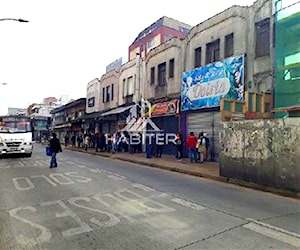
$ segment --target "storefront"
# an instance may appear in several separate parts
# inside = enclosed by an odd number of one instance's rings
[[[151,119],[153,122],[158,128],[162,130],[161,132],[165,134],[177,134],[179,131],[179,126],[178,105],[178,101],[179,100],[175,99],[174,100],[158,103],[152,105],[151,108]],[[164,145],[163,152],[163,154],[174,155],[176,154],[176,148],[174,144],[173,143],[169,143],[169,144]]]
[[[208,154],[209,160],[218,161],[219,157],[219,127],[221,118],[220,115],[220,104],[221,98],[233,99],[243,101],[244,85],[244,60],[243,56],[236,56],[222,60],[224,61],[217,62],[183,73],[181,103],[181,131],[185,137],[192,131],[197,137],[200,132],[206,132],[210,141]]]
[[[210,160],[214,161],[218,161],[219,157],[219,135],[220,117],[220,113],[218,109],[214,111],[209,110],[208,112],[201,111],[203,112],[191,112],[187,114],[187,122],[186,120],[188,133],[190,132],[194,132],[194,133],[198,138],[199,133],[202,132],[206,132],[210,142],[209,159]]]
[[[105,134],[106,133],[110,133],[112,134],[118,132],[120,129],[120,124],[125,123],[123,122],[126,121],[126,117],[128,116],[129,111],[132,107],[132,105],[129,106],[119,107],[118,107],[103,113],[100,117],[100,132]],[[125,125],[123,124],[123,128]]]

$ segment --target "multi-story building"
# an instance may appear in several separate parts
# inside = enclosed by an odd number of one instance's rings
[[[300,106],[300,36],[299,38],[300,30],[299,26],[300,16],[300,1],[275,0],[275,53],[274,57],[275,69],[275,108],[283,111],[291,108]],[[277,116],[282,116],[286,115],[286,111],[281,113],[277,113]]]
[[[93,90],[99,97],[99,120],[101,124],[101,132],[114,132],[122,127],[126,123],[128,111],[133,116],[138,115],[132,104],[139,103],[142,98],[149,100],[152,105],[150,112],[152,118],[156,125],[166,132],[180,132],[185,136],[191,131],[197,134],[201,132],[207,132],[211,140],[210,155],[210,160],[218,160],[220,111],[220,98],[227,98],[244,101],[244,90],[256,92],[272,93],[273,89],[273,68],[272,63],[273,31],[272,0],[258,0],[251,6],[246,7],[238,6],[233,6],[191,28],[191,27],[169,18],[163,17],[140,33],[133,43],[129,48],[129,61],[121,66],[120,71],[111,71],[102,76],[98,91]],[[180,116],[178,107],[179,103],[180,98]],[[93,97],[88,94],[88,100]]]
[[[272,90],[272,70],[271,49],[272,45],[271,22],[271,0],[258,0],[250,7],[233,6],[195,26],[191,31],[185,40],[186,47],[185,52],[185,56],[184,73],[182,77],[181,112],[181,132],[186,135],[192,131],[198,135],[201,132],[207,132],[210,139],[210,154],[209,158],[213,160],[218,160],[219,142],[220,102],[221,98],[226,98],[244,101],[244,91],[247,90],[260,93],[270,93]]]
[[[145,59],[145,80],[143,97],[152,103],[150,113],[152,121],[161,129],[166,133],[179,133],[179,114],[178,112],[179,100],[181,92],[181,76],[183,71],[184,59],[184,44],[183,40],[177,38],[173,38],[153,49],[149,52]],[[166,145],[164,149],[165,153],[175,154],[176,148],[172,145]]]
[[[43,104],[48,105],[53,105],[58,102],[57,98],[53,97],[48,97],[43,99]]]
[[[141,32],[139,34],[135,39],[133,43],[129,47],[129,56],[128,54],[129,61],[133,60],[137,54],[144,58],[151,49],[156,47],[161,44],[172,38],[172,37],[183,38],[190,32],[191,26],[168,17],[164,16],[145,29]]]
[[[117,128],[117,124],[119,112],[118,106],[119,104],[119,97],[118,99],[119,91],[119,72],[113,69],[102,76],[100,80],[100,110],[104,112],[100,116],[99,121],[100,129],[99,129],[101,133],[114,133],[118,130]]]
[[[76,135],[80,133],[86,133],[90,132],[88,127],[84,127],[82,123],[82,119],[85,115],[86,103],[86,98],[81,98],[54,109],[51,111],[52,119],[51,130],[56,133],[61,142],[64,142],[64,137],[67,133],[71,138],[71,135]]]
[[[49,127],[51,123],[51,112],[55,107],[56,106],[45,104],[39,104],[33,103],[35,104],[30,105],[27,110],[28,114],[31,118],[32,123],[33,127],[33,136],[34,140],[41,141],[42,138],[48,138],[49,136]]]

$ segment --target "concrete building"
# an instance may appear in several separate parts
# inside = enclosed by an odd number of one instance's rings
[[[42,103],[46,105],[53,105],[58,102],[57,98],[53,97],[46,97],[48,98],[44,98]]]
[[[87,99],[86,104],[86,113],[89,114],[91,113],[100,111],[100,82],[98,78],[96,78],[94,79],[88,83],[87,87],[87,91],[86,98]]]
[[[183,71],[184,59],[184,46],[183,41],[177,38],[173,38],[151,50],[145,58],[145,77],[143,97],[152,103],[150,113],[152,121],[161,129],[166,133],[173,133],[175,134],[179,132],[179,121],[178,108],[181,91],[181,76]],[[163,151],[167,154],[175,154],[176,148],[172,145],[165,145]]]
[[[56,133],[61,142],[64,142],[64,137],[67,133],[71,139],[71,135],[76,135],[88,132],[89,127],[82,125],[82,121],[85,114],[86,104],[86,98],[81,98],[69,103],[68,103],[52,110],[51,113],[52,117],[51,130]]]
[[[102,133],[111,133],[116,132],[117,128],[117,118],[118,112],[117,108],[119,105],[119,97],[118,99],[119,91],[119,72],[113,69],[102,76],[100,80],[100,111],[103,112],[99,117],[100,122],[99,123],[99,131]]]
[[[274,66],[273,61],[273,50],[274,46],[273,41],[273,33],[274,19],[272,13],[272,6],[273,0],[257,0],[253,5],[249,7],[249,17],[247,21],[248,25],[247,30],[247,37],[246,64],[245,66],[246,72],[245,84],[246,90],[248,90],[260,93],[272,93],[274,88],[273,71]]]
[[[129,61],[133,60],[138,53],[143,59],[151,49],[154,48],[168,40],[172,38],[172,37],[183,38],[190,32],[191,26],[187,24],[181,22],[165,16],[163,16],[158,20],[148,27],[143,30],[135,39],[133,43],[129,47],[129,56],[128,54]]]
[[[211,94],[210,88],[215,89],[219,86],[213,85],[209,82],[213,82],[217,74],[222,74],[223,68],[218,71],[217,62],[221,62],[225,65],[222,61],[228,57],[237,56],[245,56],[247,49],[247,43],[248,29],[247,24],[249,17],[249,7],[233,6],[224,11],[208,19],[194,27],[185,40],[186,45],[184,71],[187,72],[187,78],[192,80],[191,84],[187,86],[183,86],[181,114],[181,131],[185,136],[190,132],[194,132],[197,136],[202,132],[207,132],[210,139],[210,144],[209,159],[214,160],[218,160],[219,143],[218,134],[219,136],[220,112],[220,96],[221,92],[215,91]],[[184,106],[186,100],[191,100],[192,104],[188,106]],[[189,93],[193,90],[197,90],[197,95],[192,96]],[[227,77],[222,75],[221,80]],[[188,79],[185,83],[189,84]],[[212,99],[217,101],[211,102]]]
[[[251,6],[246,7],[238,6],[233,6],[195,26],[186,38],[184,72],[182,80],[181,115],[181,131],[185,135],[192,131],[197,134],[201,132],[207,132],[210,139],[210,146],[208,158],[212,160],[218,160],[219,144],[220,108],[220,100],[222,97],[242,101],[244,100],[244,91],[247,90],[260,93],[271,93],[272,89],[272,56],[271,51],[272,43],[271,20],[271,0],[258,0]]]

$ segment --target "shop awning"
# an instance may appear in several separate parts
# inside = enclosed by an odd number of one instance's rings
[[[100,117],[103,112],[99,111],[99,112],[88,113],[81,117],[81,119],[85,120],[92,119]]]
[[[119,107],[109,111],[102,114],[101,115],[102,117],[105,116],[119,114],[124,112],[129,109],[133,107],[133,105],[129,105],[131,106],[121,107]]]

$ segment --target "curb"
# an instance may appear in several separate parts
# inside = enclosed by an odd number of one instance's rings
[[[67,150],[85,153],[92,155],[96,155],[101,157],[114,159],[122,161],[127,162],[144,165],[145,166],[161,169],[170,171],[184,174],[198,177],[210,179],[221,182],[225,183],[229,183],[235,185],[261,191],[279,195],[282,196],[296,199],[300,200],[300,193],[295,192],[288,190],[280,189],[272,187],[264,186],[256,183],[243,181],[241,180],[228,178],[228,177],[219,176],[215,176],[191,171],[187,169],[181,169],[174,167],[170,167],[154,163],[142,161],[135,159],[129,159],[131,158],[126,159],[121,157],[115,156],[114,154],[108,155],[110,154],[101,154],[101,152],[96,152],[86,151],[74,148],[64,148]]]

